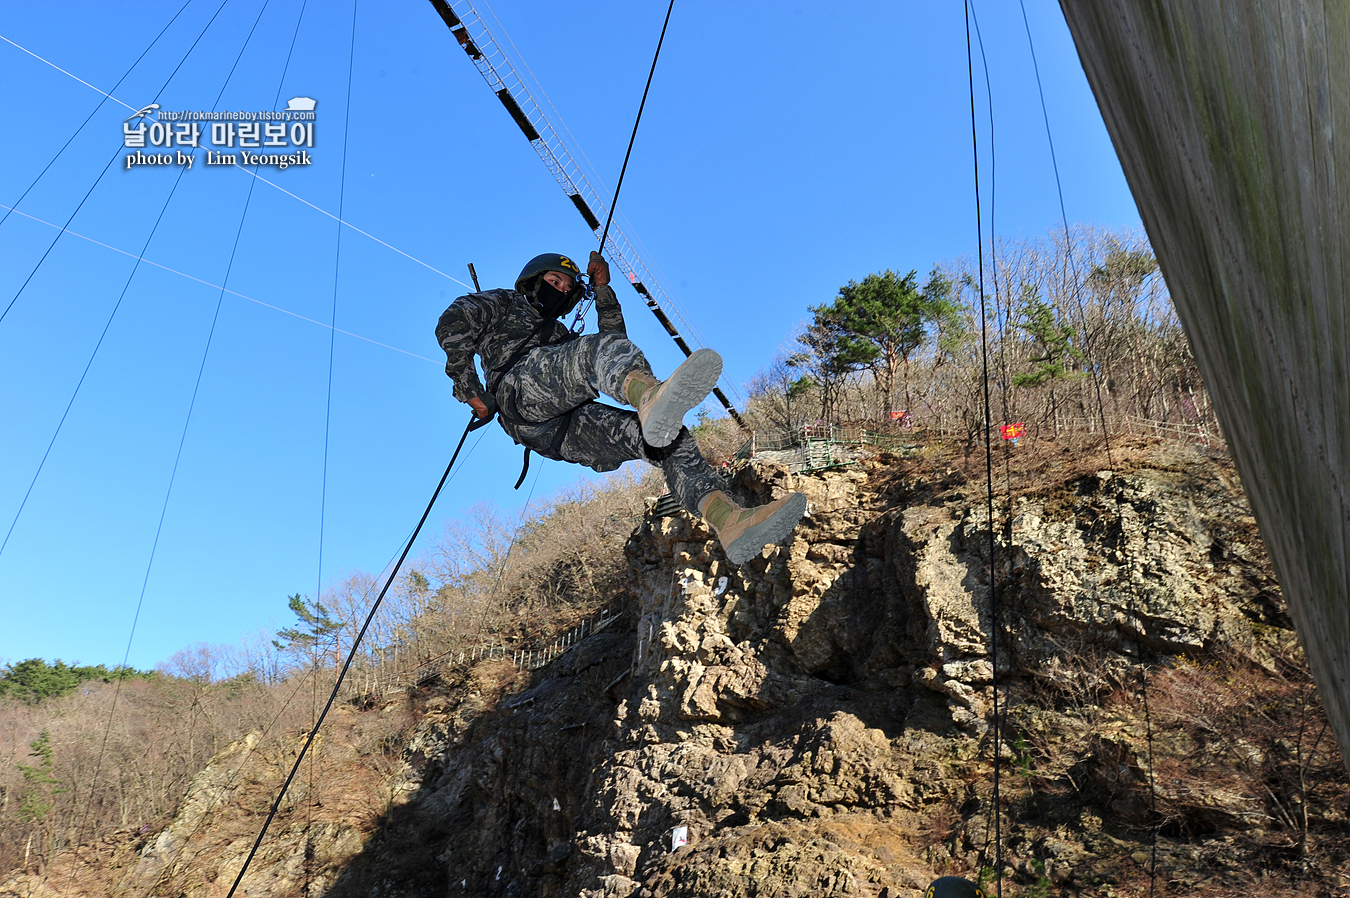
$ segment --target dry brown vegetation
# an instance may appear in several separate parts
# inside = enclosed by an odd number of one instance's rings
[[[120,683],[86,684],[75,693],[31,706],[15,701],[0,706],[0,869],[22,868],[42,872],[55,851],[75,843],[97,841],[114,832],[145,835],[163,826],[174,814],[190,780],[218,750],[248,731],[287,732],[309,719],[310,702],[294,695],[306,678],[300,675],[291,683],[268,687],[247,674],[219,682],[172,674],[151,680],[128,679]],[[43,777],[25,776],[22,768],[43,768],[43,761],[33,749],[45,733],[51,759]]]
[[[1162,894],[1217,895],[1258,888],[1261,894],[1320,894],[1350,866],[1350,783],[1301,650],[1291,631],[1270,629],[1260,635],[1264,663],[1221,649],[1202,664],[1180,657],[1148,669],[1146,683],[1138,666],[1108,665],[1088,647],[1066,654],[1067,662],[1045,672],[1035,684],[1010,686],[1003,788],[1008,863],[1029,881],[1052,884],[1089,866],[1086,858],[1055,857],[1054,831],[1063,826],[1100,831],[1101,854],[1113,861],[1090,863],[1098,884],[1129,894],[1150,892],[1152,831],[1158,832],[1157,886]]]
[[[465,516],[448,523],[432,551],[392,587],[359,652],[351,689],[368,694],[404,683],[425,663],[487,644],[537,648],[599,608],[619,601],[625,596],[623,545],[641,516],[645,497],[665,492],[648,471],[623,470],[598,482],[582,482],[527,510],[514,520],[489,504],[473,507]],[[360,573],[326,594],[323,603],[342,626],[341,644],[349,646],[378,590],[378,578]]]
[[[277,758],[294,757],[296,734],[308,729],[332,686],[338,658],[345,656],[384,579],[358,572],[325,591],[320,602],[335,628],[326,638],[281,648],[265,637],[237,647],[196,645],[174,655],[155,678],[86,683],[72,694],[28,704],[13,698],[0,699],[0,870],[70,877],[70,849],[84,845],[81,857],[89,862],[138,848],[172,819],[193,776],[218,752],[250,732],[263,736],[256,750]],[[349,706],[383,706],[384,693],[406,687],[423,664],[486,643],[540,646],[598,608],[622,599],[622,547],[642,510],[644,497],[660,489],[632,474],[622,472],[598,483],[581,483],[513,518],[485,505],[450,523],[430,553],[397,580],[360,648],[343,696]],[[396,760],[386,743],[404,725],[384,715],[376,723],[349,723],[343,735],[314,750],[312,776],[351,801],[326,801],[328,813],[374,819],[388,810],[387,782]],[[230,783],[264,812],[278,783]],[[293,788],[288,801],[308,803],[308,772]],[[67,860],[54,875],[48,867],[58,855]],[[341,784],[363,770],[369,782]]]
[[[1138,668],[1074,644],[1036,680],[1009,683],[1003,778],[1005,885],[1016,894],[1053,895],[1068,870],[1076,887],[1120,895],[1149,894],[1148,832],[1156,823],[1160,845],[1158,894],[1217,896],[1260,888],[1262,895],[1321,894],[1350,863],[1350,786],[1292,630],[1252,621],[1260,651],[1171,658],[1149,667],[1147,693],[1154,748],[1150,757]],[[176,894],[192,885],[212,847],[252,835],[332,678],[328,666],[298,653],[269,660],[283,675],[272,681],[262,674],[220,680],[223,651],[199,647],[179,655],[160,680],[124,683],[93,805],[83,804],[112,689],[104,684],[40,707],[6,704],[6,792],[16,802],[24,783],[14,775],[30,740],[46,728],[54,748],[54,779],[79,788],[55,795],[51,819],[39,827],[10,813],[4,819],[6,868],[22,867],[27,835],[34,835],[26,870],[92,893],[127,893],[138,851],[172,816],[197,765],[236,733],[263,731],[256,762],[232,785],[229,821],[195,840],[159,879],[156,893]],[[546,514],[515,537],[500,515],[484,508],[449,526],[441,542],[398,587],[381,640],[403,628],[402,650],[364,654],[356,681],[278,817],[277,827],[347,826],[365,834],[382,833],[398,801],[395,788],[407,766],[403,750],[428,696],[468,688],[448,681],[406,703],[407,690],[386,693],[422,660],[477,641],[541,639],[623,591],[622,548],[649,484],[623,478],[555,498]],[[1006,490],[1047,494],[1108,465],[1105,448],[1081,435],[1065,434],[999,457],[999,507],[1008,500]],[[990,773],[985,761],[967,760],[951,767],[965,772],[966,791],[928,809],[920,828],[936,871],[973,874],[975,870],[950,865],[951,845],[987,841]],[[876,468],[871,485],[884,496],[888,477],[906,480],[908,501],[924,501],[915,484],[983,494],[982,465],[964,471],[959,440],[933,440],[919,456]],[[1110,455],[1117,468],[1172,466],[1165,444],[1117,434]],[[495,695],[524,676],[508,663],[473,666],[483,693]],[[398,830],[408,841],[379,850],[419,859],[435,845],[431,834]],[[1085,833],[1092,859],[1057,855],[1059,827]],[[1221,458],[1201,467],[1178,454],[1173,469],[1202,478],[1235,476]],[[369,576],[353,582],[342,617],[362,611],[358,598],[376,582]],[[315,882],[334,866],[321,855],[313,859]],[[1255,540],[1255,532],[1223,534],[1227,541]],[[82,845],[74,864],[69,845]]]

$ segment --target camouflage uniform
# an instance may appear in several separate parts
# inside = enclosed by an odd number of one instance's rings
[[[560,321],[541,318],[522,294],[503,288],[458,297],[441,316],[435,333],[447,356],[446,374],[453,380],[455,398],[463,402],[488,394],[474,369],[473,354],[479,354],[490,386],[494,384],[502,428],[517,442],[549,458],[582,464],[601,472],[617,469],[625,460],[644,459],[662,468],[671,491],[686,509],[697,515],[700,500],[723,485],[701,455],[692,436],[684,429],[670,446],[658,449],[645,444],[636,412],[594,402],[602,394],[626,405],[621,386],[629,371],[651,371],[639,348],[627,339],[622,311],[612,288],[606,285],[594,288],[600,333],[582,336],[571,334]],[[533,347],[509,371],[505,371],[514,355],[525,346]]]

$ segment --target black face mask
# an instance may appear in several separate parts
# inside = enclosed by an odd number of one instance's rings
[[[536,290],[533,306],[542,316],[556,318],[569,312],[576,304],[579,291],[575,285],[571,291],[564,293],[545,280],[541,280]]]

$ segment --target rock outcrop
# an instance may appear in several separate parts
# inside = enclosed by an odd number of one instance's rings
[[[989,512],[981,489],[958,474],[888,457],[809,476],[766,465],[741,471],[736,488],[761,501],[798,488],[809,495],[810,510],[791,543],[737,567],[729,565],[706,526],[684,514],[647,518],[627,544],[633,579],[623,620],[530,674],[501,661],[446,668],[439,683],[411,696],[397,764],[382,781],[387,807],[358,851],[349,830],[333,829],[324,851],[352,850],[309,894],[674,898],[678,896],[914,896],[938,874],[978,875],[1002,858],[1004,875],[1044,894],[1141,894],[1148,891],[1155,831],[1158,881],[1195,890],[1237,888],[1258,870],[1295,868],[1328,895],[1346,858],[1345,776],[1333,744],[1313,740],[1321,723],[1280,596],[1231,466],[1187,449],[1154,450],[1122,471],[1054,468],[1018,478],[1019,494],[997,500],[991,585]],[[215,813],[212,782],[201,776],[178,821],[146,848],[142,876],[188,841],[201,815]],[[221,872],[182,892],[215,896],[239,848],[237,838],[218,850]],[[294,850],[305,829],[290,818],[280,843]],[[275,871],[254,886],[275,894],[283,879]],[[993,797],[995,754],[1000,757],[1001,795]]]
[[[1180,449],[1167,458],[1120,473],[1085,471],[1020,495],[995,527],[997,610],[990,592],[988,513],[961,476],[923,477],[882,461],[805,477],[767,466],[743,472],[737,487],[760,500],[804,489],[811,509],[792,543],[738,568],[728,565],[707,527],[683,514],[646,520],[627,546],[635,580],[628,627],[588,641],[476,720],[467,738],[427,762],[415,805],[449,832],[437,855],[449,895],[706,896],[710,895],[913,895],[937,874],[991,866],[994,679],[1005,718],[1002,746],[1004,860],[1009,876],[1091,890],[1146,882],[1150,820],[1161,822],[1160,855],[1166,876],[1189,863],[1188,820],[1242,826],[1270,820],[1269,799],[1254,782],[1208,791],[1201,809],[1166,782],[1150,798],[1148,740],[1137,684],[1143,670],[1228,658],[1233,663],[1275,666],[1271,646],[1289,647],[1289,626],[1252,522],[1230,468]],[[338,893],[366,894],[380,865],[376,855],[351,867]],[[1191,746],[1179,726],[1155,732],[1175,773]],[[1210,756],[1211,768],[1232,772],[1221,751]]]

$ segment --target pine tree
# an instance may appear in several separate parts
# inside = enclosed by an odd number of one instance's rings
[[[826,311],[837,322],[843,333],[840,343],[844,356],[855,366],[872,368],[882,400],[884,419],[889,420],[892,409],[896,375],[903,370],[906,411],[913,407],[910,389],[910,362],[915,352],[928,342],[931,329],[936,328],[939,333],[957,327],[951,282],[936,267],[923,289],[918,286],[916,271],[912,270],[903,276],[892,270],[869,274],[860,282],[852,281],[841,287],[833,305],[812,309],[818,322]]]
[[[807,351],[801,354],[808,360],[801,366],[808,381],[820,390],[821,404],[821,418],[833,418],[836,403],[847,376],[871,364],[876,354],[875,348],[848,332],[841,315],[830,306],[811,307],[814,321],[798,338],[798,343]]]
[[[342,622],[331,617],[328,609],[319,601],[306,599],[298,593],[288,597],[288,606],[299,619],[299,626],[279,630],[273,644],[280,650],[312,653],[315,659],[322,654],[331,654],[334,660],[334,666],[340,666],[342,660],[341,641]]]
[[[81,683],[91,680],[99,680],[106,683],[121,677],[149,678],[156,675],[121,666],[110,669],[102,665],[68,665],[59,659],[50,665],[41,658],[31,658],[7,665],[0,672],[0,696],[12,696],[29,705],[36,705],[45,699],[57,697],[74,691]]]
[[[40,824],[45,820],[55,805],[55,796],[68,790],[59,788],[59,782],[54,776],[54,751],[51,745],[48,731],[44,729],[36,740],[29,744],[30,750],[29,757],[37,759],[37,766],[17,765],[25,784],[23,796],[19,805],[19,817]]]
[[[1036,295],[1034,287],[1028,284],[1023,286],[1024,305],[1020,327],[1040,346],[1040,354],[1029,359],[1035,367],[1032,371],[1014,376],[1013,383],[1018,386],[1031,386],[1048,385],[1055,434],[1059,433],[1059,413],[1055,382],[1064,379],[1080,377],[1082,373],[1073,371],[1072,362],[1084,360],[1084,355],[1074,344],[1074,331],[1071,326],[1058,321],[1052,308]]]
[[[38,835],[39,863],[45,865],[49,849],[53,840],[48,821],[55,807],[56,796],[65,792],[54,775],[54,751],[51,745],[48,731],[44,729],[36,739],[29,744],[29,756],[38,762],[32,766],[21,764],[17,766],[24,782],[23,790],[18,809],[18,817],[34,826],[28,837],[24,860],[26,865],[34,840],[34,835]]]

